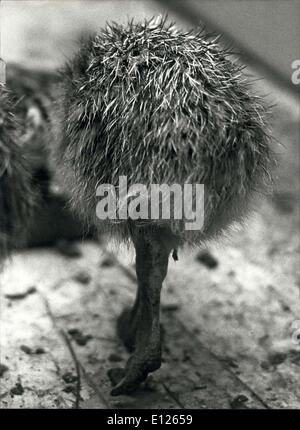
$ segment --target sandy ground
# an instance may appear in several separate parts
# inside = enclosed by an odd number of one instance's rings
[[[299,108],[295,101],[269,82],[259,82],[259,86],[277,106],[273,111],[274,136],[282,143],[274,148],[278,156],[274,196],[264,199],[242,229],[234,231],[220,242],[208,244],[207,248],[215,260],[215,267],[209,267],[199,260],[198,251],[181,253],[179,263],[171,262],[163,294],[162,318],[165,329],[164,364],[136,394],[115,399],[109,396],[110,386],[107,369],[125,365],[127,354],[115,335],[116,317],[124,306],[133,302],[135,290],[133,263],[133,253],[121,249],[114,259],[103,245],[92,242],[79,242],[71,257],[64,254],[57,248],[32,249],[17,253],[7,265],[1,276],[1,327],[0,408],[107,408],[111,407],[158,408],[300,408],[300,352],[299,205]],[[68,34],[61,39],[61,50],[71,52],[73,46],[69,41],[75,36],[66,25],[53,25],[51,43],[35,23],[44,23],[41,11],[38,19],[34,21],[26,39],[12,39],[13,43],[5,48],[13,60],[30,61],[51,67],[59,61],[51,49],[52,44],[63,34]],[[19,35],[27,12],[23,11],[14,25]],[[84,31],[84,24],[77,30]],[[49,28],[52,21],[47,18]]]

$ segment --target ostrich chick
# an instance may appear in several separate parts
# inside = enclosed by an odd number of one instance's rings
[[[112,390],[113,396],[133,392],[150,372],[157,370],[161,364],[160,296],[163,282],[167,273],[169,257],[172,250],[184,245],[197,246],[223,231],[235,221],[242,220],[256,191],[262,192],[267,182],[270,158],[269,140],[265,122],[265,110],[262,100],[253,94],[239,67],[231,61],[229,54],[203,33],[179,31],[164,21],[151,20],[141,23],[131,23],[126,26],[108,25],[101,32],[82,43],[78,53],[62,71],[59,80],[53,87],[50,99],[44,141],[50,152],[50,164],[57,181],[64,186],[72,208],[91,226],[109,233],[120,241],[131,241],[135,247],[138,290],[134,308],[124,310],[118,321],[118,333],[132,354],[118,382]],[[97,217],[96,209],[99,199],[95,193],[99,184],[110,184],[118,188],[120,176],[126,176],[128,185],[141,184],[149,188],[151,184],[204,184],[204,223],[200,230],[187,230],[183,219],[148,219],[101,220]]]
[[[31,216],[36,196],[32,182],[32,178],[28,161],[23,153],[21,142],[21,137],[24,131],[24,123],[18,120],[14,113],[15,107],[10,94],[3,84],[0,84],[0,186],[0,265],[11,249],[25,240],[27,223]]]

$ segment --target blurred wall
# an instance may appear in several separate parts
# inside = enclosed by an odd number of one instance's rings
[[[133,17],[140,18],[157,14],[160,6],[143,1],[121,0],[98,0],[93,1],[67,0],[62,1],[38,0],[29,1],[21,0],[4,0],[1,4],[1,47],[2,57],[7,61],[17,61],[21,63],[30,63],[36,67],[54,67],[63,62],[65,58],[70,56],[76,47],[76,41],[79,36],[89,31],[95,31],[104,25],[107,20],[112,20],[124,22]]]
[[[55,66],[71,55],[72,51],[76,46],[75,42],[79,35],[89,30],[95,30],[104,25],[106,20],[113,20],[126,22],[128,18],[136,17],[137,19],[151,16],[169,10],[168,6],[173,6],[172,12],[168,15],[180,23],[185,24],[176,14],[176,4],[185,5],[191,5],[195,11],[195,17],[199,16],[237,40],[244,46],[255,53],[289,81],[291,76],[291,64],[296,59],[300,59],[299,45],[300,35],[300,0],[167,0],[163,1],[155,0],[89,0],[78,1],[70,0],[36,0],[32,1],[12,0],[2,0],[1,7],[1,38],[2,56],[8,61],[30,62],[37,66]]]
[[[238,46],[242,47],[246,50],[253,53],[255,57],[266,63],[285,79],[291,80],[292,69],[291,65],[293,61],[300,58],[300,0],[183,0],[157,0],[158,3],[171,6],[173,10],[177,10],[184,5],[189,7],[195,11],[192,17],[202,18],[203,22],[209,23],[211,27],[228,36],[229,40],[235,40]]]

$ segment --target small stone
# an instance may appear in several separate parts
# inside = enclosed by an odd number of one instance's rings
[[[9,370],[8,366],[1,364],[0,365],[0,377],[2,377],[6,371],[7,372]]]
[[[44,348],[39,347],[35,350],[35,354],[41,355],[39,354],[45,354],[45,352]]]
[[[78,258],[82,256],[81,250],[80,250],[78,246],[75,242],[69,241],[63,239],[59,241],[58,240],[56,247],[57,249],[61,254],[70,258]]]
[[[68,332],[74,340],[79,346],[84,346],[86,345],[88,341],[92,339],[92,336],[90,335],[83,335],[80,330],[79,330],[75,328],[73,329],[68,330]]]
[[[291,308],[289,307],[290,306],[284,303],[281,303],[282,310],[285,312],[290,312],[291,310]]]
[[[67,383],[69,384],[72,383],[76,382],[78,378],[75,374],[74,376],[71,372],[66,372],[63,376],[62,374],[62,379]]]
[[[111,257],[107,257],[103,259],[100,264],[101,267],[111,267],[115,265],[115,260]]]
[[[26,345],[21,345],[20,348],[23,352],[29,355],[38,354],[36,355],[44,354],[45,352],[45,350],[43,348],[39,347],[34,350]]]
[[[218,262],[217,260],[209,251],[205,250],[203,251],[201,251],[197,254],[196,259],[199,262],[209,269],[214,269],[218,266]]]
[[[91,276],[86,272],[83,271],[78,273],[74,276],[74,280],[84,285],[85,285],[89,284],[91,280]]]
[[[22,395],[24,393],[24,389],[21,383],[19,382],[17,383],[16,383],[14,387],[10,390],[10,393],[14,395]]]
[[[29,355],[31,355],[33,352],[31,348],[26,345],[21,345],[20,348],[23,352]]]
[[[71,393],[75,394],[77,390],[77,388],[73,385],[68,385],[62,390],[67,393]]]
[[[287,354],[286,353],[274,352],[272,353],[270,353],[268,357],[268,360],[270,364],[276,366],[282,363],[286,360],[287,356]]]
[[[71,328],[73,329],[69,329],[68,332],[72,337],[74,337],[80,334],[81,334],[80,330],[79,330],[76,328]]]
[[[230,402],[230,404],[232,409],[239,409],[245,407],[245,403],[248,402],[249,398],[242,394],[237,396]]]
[[[121,356],[117,354],[113,353],[109,355],[108,360],[112,362],[119,362],[123,360]]]

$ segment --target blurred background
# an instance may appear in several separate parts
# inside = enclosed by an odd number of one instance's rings
[[[250,61],[260,63],[275,76],[290,82],[292,62],[299,58],[300,26],[299,28],[300,5],[299,0],[189,0],[183,2],[179,0],[76,0],[42,0],[24,1],[2,0],[2,18],[1,23],[2,45],[2,56],[8,61],[31,62],[37,66],[55,67],[63,62],[65,57],[70,55],[80,34],[84,34],[88,31],[95,31],[104,25],[107,20],[114,20],[125,23],[130,18],[140,19],[159,14],[166,14],[181,25],[189,27],[201,25],[225,35],[225,40],[234,46]]]
[[[293,62],[300,59],[300,0],[147,0],[23,1],[1,0],[1,56],[8,64],[12,62],[36,69],[53,69],[60,66],[76,49],[78,38],[103,26],[108,19],[124,23],[131,18],[140,19],[166,13],[179,27],[192,28],[199,25],[222,35],[221,43],[231,47],[247,66],[245,73],[253,76],[255,91],[265,95],[268,102],[273,105],[271,121],[278,164],[275,173],[274,195],[265,197],[240,231],[234,231],[220,242],[207,244],[205,249],[180,253],[178,263],[171,263],[163,297],[163,320],[166,330],[164,355],[166,359],[161,370],[155,374],[146,387],[130,398],[110,399],[106,370],[117,363],[125,363],[126,353],[116,339],[114,328],[116,316],[124,305],[132,302],[135,293],[133,255],[130,251],[121,249],[115,258],[105,246],[86,241],[72,245],[26,250],[16,253],[1,275],[0,407],[37,407],[70,408],[79,403],[83,407],[249,408],[300,408],[300,367],[299,180],[299,84],[292,83]],[[81,370],[80,393],[76,384],[80,375],[61,332],[66,333],[72,342]],[[53,218],[48,227],[53,228],[57,220]]]

